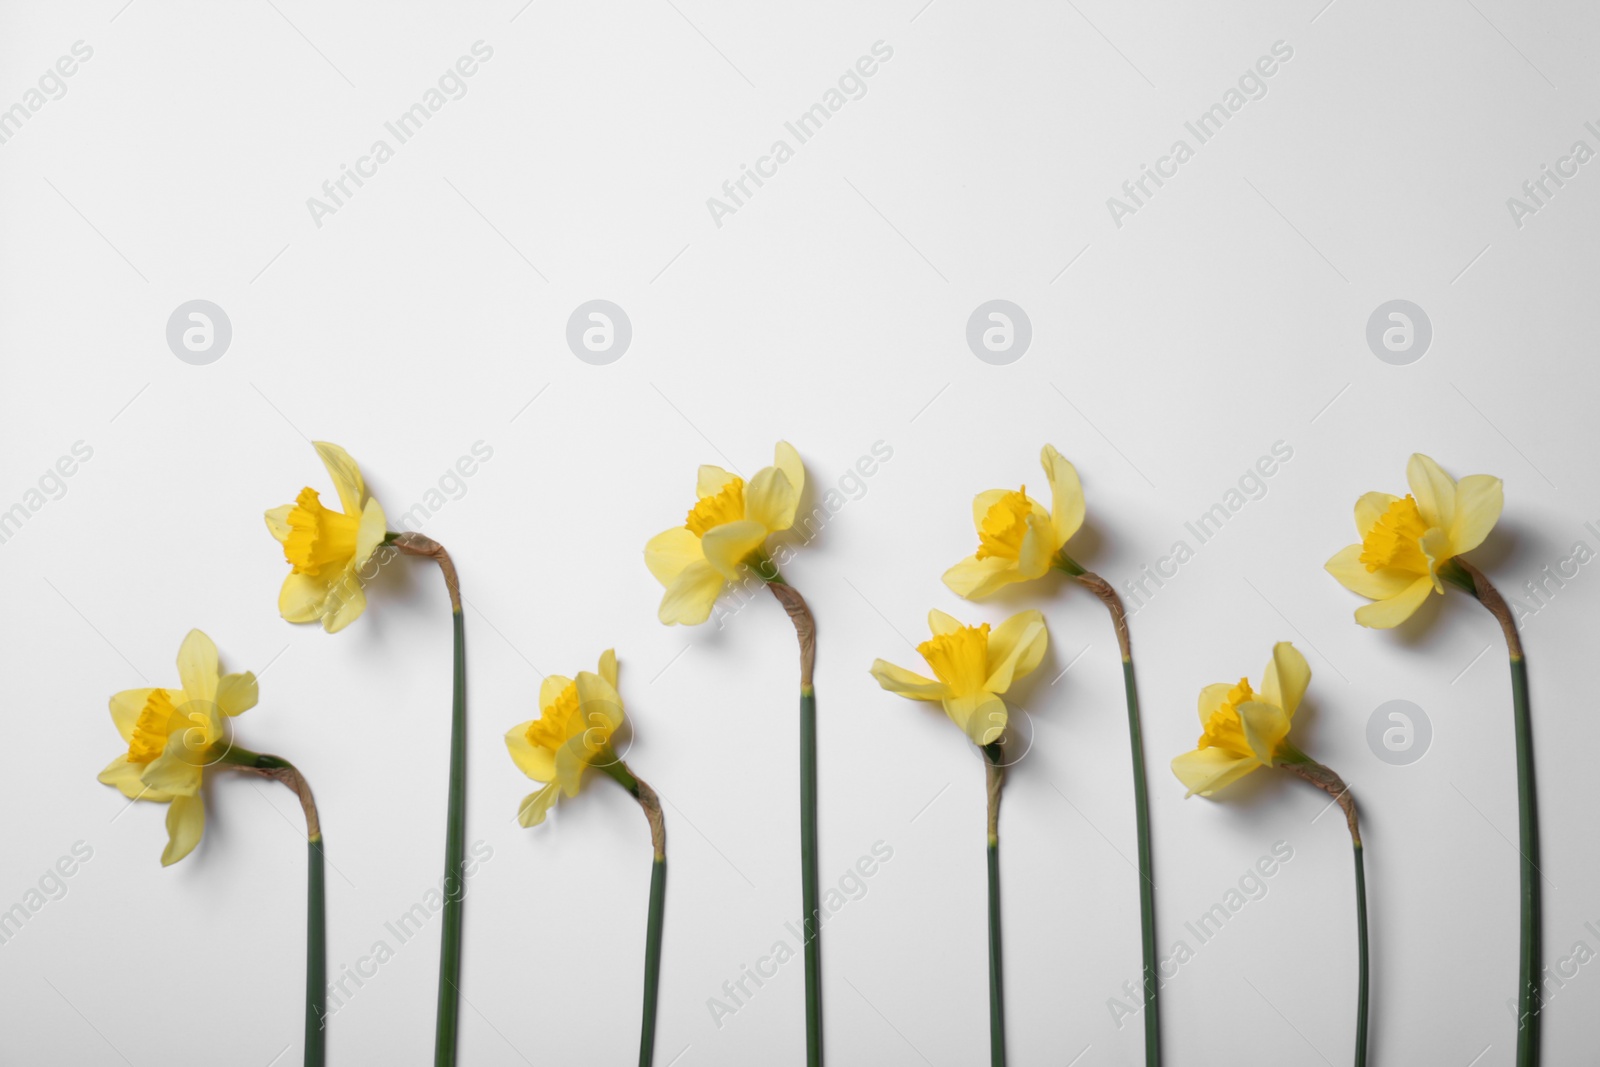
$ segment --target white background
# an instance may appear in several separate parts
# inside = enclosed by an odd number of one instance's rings
[[[1509,595],[1595,534],[1593,244],[1600,192],[1593,162],[1519,229],[1505,202],[1600,119],[1592,59],[1600,17],[1584,4],[1468,3],[932,3],[315,4],[107,1],[3,8],[0,106],[10,107],[80,39],[94,55],[0,150],[0,350],[6,355],[0,509],[16,503],[77,440],[94,455],[0,550],[6,753],[3,908],[80,840],[94,856],[0,953],[5,1064],[290,1064],[300,1057],[304,850],[293,796],[269,782],[214,775],[204,844],[176,868],[160,868],[163,807],[126,802],[94,775],[120,748],[105,702],[117,689],[176,681],[172,657],[190,626],[214,635],[228,668],[261,672],[262,703],[237,722],[240,743],[294,759],[316,787],[329,845],[330,971],[355,964],[440,877],[449,707],[450,622],[439,576],[415,561],[386,568],[364,617],[339,636],[282,622],[274,607],[284,565],[260,512],[327,481],[306,438],[345,444],[393,517],[420,500],[477,441],[494,455],[423,528],[455,553],[470,608],[470,836],[494,851],[469,883],[461,1054],[463,1064],[624,1063],[634,1057],[649,860],[645,820],[603,777],[534,832],[513,821],[529,784],[505,756],[501,733],[533,715],[540,672],[575,673],[614,645],[636,738],[628,760],[666,798],[671,865],[657,1063],[802,1062],[802,971],[796,959],[719,1029],[706,1005],[799,916],[794,635],[776,603],[758,599],[721,628],[663,628],[641,547],[690,507],[698,462],[756,471],[781,435],[805,457],[814,503],[880,440],[894,453],[786,569],[818,616],[822,878],[832,884],[880,839],[894,855],[824,930],[826,1025],[832,1063],[975,1064],[986,1056],[982,765],[937,709],[881,693],[866,671],[876,655],[913,667],[930,605],[977,622],[1040,606],[1052,625],[1047,663],[1014,692],[1035,740],[1008,784],[1002,824],[1010,1048],[1015,1065],[1142,1064],[1139,1021],[1117,1028],[1107,1003],[1139,969],[1133,820],[1116,649],[1101,605],[1053,578],[982,606],[957,601],[938,576],[973,548],[969,498],[995,485],[1045,489],[1036,454],[1050,440],[1079,466],[1091,518],[1073,553],[1121,585],[1157,559],[1278,440],[1294,457],[1132,620],[1149,749],[1161,942],[1196,949],[1163,993],[1169,1065],[1316,1064],[1350,1059],[1355,971],[1349,839],[1305,783],[1263,773],[1218,801],[1185,800],[1166,763],[1195,742],[1198,688],[1262,670],[1273,640],[1295,640],[1316,674],[1295,739],[1346,777],[1365,806],[1373,948],[1373,1063],[1511,1064],[1518,890],[1510,690],[1494,620],[1459,593],[1436,599],[1399,632],[1364,631],[1321,562],[1354,537],[1350,508],[1361,491],[1400,490],[1409,453],[1506,479],[1506,518],[1475,559]],[[1600,944],[1593,789],[1596,568],[1590,563],[1526,623],[1542,790],[1547,960]],[[438,920],[380,969],[330,1022],[330,1063],[429,1062]],[[1114,225],[1105,203],[1280,40],[1294,56],[1137,214]],[[894,56],[764,187],[717,227],[705,203],[880,40]],[[315,225],[305,203],[481,39],[494,57],[335,214]],[[1600,964],[1588,964],[1546,1009],[1547,1065],[1592,1058]],[[997,296],[1027,309],[1033,346],[1009,367],[980,363],[964,340],[972,309]],[[566,349],[567,316],[594,297],[626,308],[635,338],[619,362],[592,367]],[[1395,297],[1425,308],[1435,339],[1420,362],[1391,367],[1367,349],[1367,316]],[[175,359],[163,332],[174,307],[200,297],[227,310],[234,340],[209,367]],[[1391,698],[1423,707],[1435,734],[1423,760],[1391,767],[1367,747],[1367,718]],[[1295,856],[1210,944],[1184,930],[1280,840]]]

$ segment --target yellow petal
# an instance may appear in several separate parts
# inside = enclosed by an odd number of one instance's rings
[[[177,667],[186,702],[215,703],[219,679],[218,656],[216,646],[210,637],[198,629],[193,629],[186,636],[180,648],[177,658]]]
[[[678,526],[664,531],[649,540],[645,548],[645,562],[652,575],[665,586],[670,586],[690,564],[704,559],[700,538],[684,526]]]
[[[1261,764],[1254,759],[1236,757],[1219,748],[1209,747],[1188,752],[1174,758],[1171,765],[1175,774],[1188,790],[1186,796],[1200,795],[1207,796],[1259,768]]]
[[[542,681],[539,694],[539,707],[542,714],[550,708],[567,688],[574,685],[573,679],[559,675],[548,675]]]
[[[875,659],[871,668],[870,673],[883,689],[910,699],[929,701],[943,700],[949,691],[945,685],[889,663],[881,659]]]
[[[326,632],[335,633],[346,627],[364,612],[367,602],[364,591],[353,567],[345,571],[329,590],[328,598],[323,604],[321,621]]]
[[[990,674],[985,686],[988,691],[998,694],[1006,692],[1015,680],[1024,677],[1038,667],[1047,649],[1048,635],[1043,615],[1037,609],[1017,613],[988,634],[988,658]]]
[[[1407,466],[1407,479],[1419,511],[1428,526],[1451,529],[1456,508],[1456,483],[1432,458],[1417,452],[1411,456]]]
[[[775,466],[784,473],[797,498],[803,492],[805,483],[805,473],[802,461],[797,451],[788,442],[779,440],[775,445],[774,456]]]
[[[181,737],[170,739],[167,751],[145,766],[141,775],[141,782],[154,790],[180,798],[197,795],[202,782],[202,772],[200,767],[189,761],[194,758],[184,746]],[[181,734],[182,730],[174,730],[175,734]]]
[[[367,500],[358,525],[355,553],[353,559],[353,567],[359,568],[364,566],[377,548],[387,536],[387,522],[382,507],[374,497]]]
[[[725,584],[725,578],[708,562],[702,558],[689,565],[668,586],[658,610],[658,618],[666,625],[684,624],[693,625],[705,622]]]
[[[1450,531],[1451,547],[1454,555],[1470,551],[1482,543],[1497,522],[1503,508],[1503,484],[1499,478],[1487,475],[1471,475],[1461,479],[1457,486],[1455,519]]]
[[[1436,591],[1444,593],[1444,586],[1437,569],[1450,559],[1453,554],[1452,547],[1448,533],[1441,528],[1432,528],[1425,532],[1419,542],[1420,549],[1427,562],[1428,574]]]
[[[701,465],[698,470],[696,496],[702,497],[715,495],[726,485],[735,479],[736,475],[721,468],[713,465]]]
[[[953,632],[962,628],[964,624],[952,616],[937,609],[931,609],[928,615],[928,625],[932,634],[937,635]]]
[[[614,688],[618,685],[618,662],[614,649],[607,649],[600,656],[598,667],[598,673],[603,678]]]
[[[583,738],[580,734],[566,741],[555,753],[555,783],[568,798],[575,796],[579,790],[584,769],[587,765],[580,756],[583,751]]]
[[[337,491],[343,512],[352,517],[361,516],[365,495],[365,488],[358,465],[342,447],[326,442],[314,442],[314,447],[325,465]]]
[[[1007,496],[1010,490],[1002,489],[992,489],[979,493],[973,500],[973,518],[975,527],[981,534],[983,527],[983,520],[993,506]]]
[[[1378,492],[1369,492],[1360,497],[1355,506],[1354,514],[1358,537],[1364,538],[1383,515],[1390,505],[1400,498],[1393,494]]]
[[[1292,718],[1309,684],[1311,671],[1305,658],[1290,642],[1278,642],[1274,646],[1272,659],[1267,666],[1264,674],[1261,694],[1264,701],[1276,705]]]
[[[1393,628],[1406,620],[1416,611],[1434,588],[1433,579],[1427,575],[1418,578],[1404,590],[1394,596],[1360,607],[1355,613],[1355,619],[1359,624],[1373,628]]]
[[[265,511],[265,521],[271,535],[281,544],[287,539],[290,529],[288,522],[288,515],[293,509],[295,505],[288,504]]]
[[[166,820],[169,841],[161,857],[162,866],[169,866],[186,857],[199,843],[203,834],[205,820],[203,800],[198,796],[178,796],[171,801]]]
[[[1358,543],[1343,548],[1325,563],[1325,569],[1346,588],[1370,599],[1387,599],[1403,591],[1416,579],[1414,574],[1391,568],[1382,568],[1375,572],[1368,571],[1367,566],[1359,560],[1364,548]]]
[[[982,746],[1001,740],[1008,720],[1007,708],[1003,700],[993,694],[982,692],[965,696],[944,698],[943,705],[946,713],[967,735],[976,744]]]
[[[989,595],[1005,585],[1021,580],[1022,576],[1018,571],[1014,562],[997,556],[991,556],[981,560],[971,555],[944,572],[943,581],[954,593],[968,599],[979,599]]]
[[[793,524],[800,498],[800,492],[792,486],[784,472],[775,466],[761,469],[746,487],[744,493],[746,518],[759,523],[769,532],[779,532],[789,529]]]
[[[541,824],[559,794],[559,788],[552,783],[525,797],[519,806],[518,821],[524,827],[532,827]]]
[[[1286,738],[1290,728],[1290,719],[1282,707],[1262,701],[1247,701],[1238,705],[1237,709],[1245,740],[1257,760],[1266,765],[1271,765],[1282,741]]]
[[[292,572],[285,579],[281,588],[278,605],[281,617],[292,623],[305,623],[320,618],[322,606],[328,595],[328,582],[322,577]]]
[[[1211,715],[1225,703],[1234,686],[1229,683],[1216,683],[1205,686],[1201,691],[1198,702],[1199,719],[1203,730],[1208,726]]]
[[[767,536],[767,528],[758,521],[746,519],[720,525],[706,532],[700,540],[705,558],[724,578],[734,581],[741,580],[740,566],[746,558],[763,545]]]
[[[172,795],[159,790],[152,789],[141,781],[141,777],[146,765],[127,762],[126,753],[117,756],[98,774],[98,781],[118,788],[120,792],[131,800],[141,800],[157,802],[165,802],[172,799]]]
[[[215,700],[218,708],[223,714],[231,717],[243,713],[256,705],[259,697],[258,683],[252,672],[225,674],[219,681]]]
[[[1057,548],[1063,545],[1081,527],[1085,514],[1085,503],[1080,481],[1074,466],[1051,445],[1046,444],[1042,450],[1041,461],[1052,491],[1051,519]]]
[[[124,690],[112,696],[109,703],[111,716],[118,731],[124,741],[131,741],[134,725],[154,689],[150,688]]]
[[[610,734],[621,727],[624,717],[621,697],[611,683],[596,673],[584,671],[579,673],[575,679],[580,711],[585,730],[591,734],[590,744],[595,747],[609,740]]]
[[[1031,514],[1026,518],[1027,529],[1023,538],[1017,562],[1017,572],[1021,579],[1036,579],[1048,572],[1053,557],[1060,546],[1050,520],[1045,516]]]
[[[513,762],[531,779],[542,782],[549,782],[554,779],[555,771],[554,758],[548,749],[529,743],[526,735],[532,721],[516,725],[503,736]]]

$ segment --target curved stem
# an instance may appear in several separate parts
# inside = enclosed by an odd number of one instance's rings
[[[660,971],[666,880],[666,834],[663,814],[657,794],[621,760],[599,765],[638,801],[649,823],[653,850],[653,864],[649,893],[639,1067],[650,1067],[653,1057]]]
[[[1004,775],[1002,746],[997,742],[982,747],[986,758],[986,777],[988,804],[987,833],[988,947],[991,1067],[1004,1067],[1006,1060],[1004,1017],[1000,876],[998,849],[998,821]]]
[[[821,1067],[823,1062],[819,892],[818,887],[817,792],[815,699],[812,683],[816,644],[814,619],[802,595],[786,583],[774,564],[764,557],[755,561],[755,569],[788,613],[795,627],[800,650],[800,795],[801,848],[805,976],[807,1067]]]
[[[1519,838],[1521,895],[1520,924],[1517,1067],[1537,1067],[1541,1054],[1541,1007],[1539,989],[1542,967],[1542,907],[1539,862],[1540,853],[1533,743],[1526,663],[1514,617],[1507,603],[1479,569],[1459,556],[1451,561],[1471,581],[1468,589],[1500,623],[1509,653],[1512,688],[1519,810]]]
[[[304,1067],[323,1067],[325,1059],[326,935],[326,907],[323,844],[317,807],[309,785],[299,770],[283,758],[234,750],[225,761],[230,765],[280,781],[296,793],[306,818],[308,841],[306,975],[304,1034]]]
[[[1336,773],[1290,746],[1285,746],[1286,750],[1279,765],[1331,795],[1345,813],[1354,851],[1358,950],[1358,995],[1354,1067],[1365,1067],[1367,1048],[1369,985],[1369,954],[1364,862],[1364,849],[1360,833],[1357,805],[1347,786]]]
[[[1058,556],[1058,566],[1100,599],[1110,614],[1121,655],[1130,742],[1138,856],[1144,1000],[1143,1010],[1146,1067],[1159,1067],[1161,1060],[1158,954],[1156,942],[1153,869],[1146,770],[1139,703],[1126,615],[1121,599],[1110,584],[1098,575],[1085,570],[1063,552]]]
[[[437,995],[435,1067],[451,1067],[455,1062],[459,1016],[461,947],[465,888],[462,873],[465,857],[466,718],[464,625],[458,575],[449,555],[440,543],[418,533],[390,534],[390,543],[404,553],[433,559],[439,566],[451,600],[454,653],[452,719],[447,808],[446,845],[439,982]]]

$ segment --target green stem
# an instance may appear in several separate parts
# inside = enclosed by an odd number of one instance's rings
[[[1006,1056],[1004,1021],[998,841],[991,840],[987,847],[989,954],[990,1034],[991,1064],[995,1067],[1004,1067]]]
[[[1147,1067],[1160,1067],[1161,1057],[1158,994],[1159,980],[1156,943],[1154,891],[1152,868],[1152,854],[1146,774],[1138,698],[1132,656],[1122,659],[1132,758],[1140,893],[1141,934],[1143,958],[1145,1053]]]
[[[1358,1000],[1354,1067],[1366,1067],[1367,1053],[1369,966],[1368,930],[1364,865],[1364,851],[1360,842],[1356,841],[1353,848],[1355,869],[1358,949]]]
[[[1368,934],[1364,864],[1364,850],[1359,823],[1359,814],[1355,798],[1341,778],[1329,768],[1313,759],[1286,741],[1280,743],[1276,764],[1332,796],[1345,814],[1354,852],[1357,917],[1358,967],[1358,997],[1355,1042],[1355,1067],[1365,1067],[1367,1050],[1369,969]]]
[[[1063,550],[1057,554],[1055,566],[1089,589],[1104,603],[1111,616],[1121,654],[1130,744],[1137,839],[1144,1002],[1143,1009],[1145,1060],[1147,1067],[1161,1067],[1158,954],[1156,940],[1153,868],[1146,769],[1139,702],[1126,615],[1121,599],[1109,583],[1099,576],[1083,568]]]
[[[988,806],[987,846],[987,887],[988,951],[991,1067],[1004,1067],[1006,1060],[1004,1016],[1000,878],[998,848],[998,818],[1003,777],[1002,748],[997,742],[982,747],[987,760]]]
[[[802,687],[800,702],[800,781],[802,884],[806,937],[804,949],[807,1052],[807,1067],[819,1067],[822,1063],[822,1011],[818,874],[816,734],[814,692],[809,684]]]
[[[304,1067],[324,1067],[326,1054],[325,1046],[326,946],[326,909],[323,842],[320,833],[309,838],[308,865],[306,983],[306,1006],[304,1044]]]
[[[1540,1060],[1541,1044],[1539,984],[1541,969],[1541,899],[1538,822],[1526,664],[1520,655],[1510,659],[1513,696],[1518,782],[1521,891],[1520,978],[1519,1014],[1522,1022],[1518,1035],[1517,1067],[1536,1067]]]
[[[816,647],[814,618],[801,594],[787,583],[763,549],[757,549],[746,561],[784,607],[796,630],[800,653],[800,814],[805,976],[807,1067],[820,1067],[823,1063],[821,958],[820,949],[820,913],[818,867],[816,710],[812,681]]]
[[[443,910],[436,1018],[435,1067],[453,1067],[456,1057],[460,993],[460,966],[464,896],[466,756],[466,687],[464,621],[458,574],[449,553],[436,541],[417,532],[388,533],[384,542],[405,554],[431,559],[439,566],[451,602],[453,630],[453,694],[448,788]]]
[[[649,894],[644,981],[644,995],[639,1062],[640,1067],[650,1067],[653,1061],[663,927],[663,921],[667,866],[666,859],[664,855],[654,858]]]
[[[638,801],[650,826],[654,858],[649,895],[639,1067],[650,1067],[654,1052],[666,881],[666,830],[658,795],[611,751],[610,758],[598,763],[598,767],[614,779]]]
[[[445,898],[442,916],[441,947],[436,1023],[435,1067],[451,1067],[455,1063],[459,1012],[463,909],[465,890],[462,874],[465,854],[466,720],[466,696],[464,618],[460,605],[455,603],[452,611],[454,656],[452,721],[448,790],[444,885]]]
[[[1519,811],[1520,882],[1519,1013],[1516,1067],[1538,1067],[1541,1055],[1541,1008],[1539,990],[1542,968],[1542,924],[1540,850],[1532,730],[1526,664],[1514,616],[1506,602],[1481,571],[1461,556],[1454,558],[1440,570],[1440,576],[1473,594],[1500,623],[1509,655],[1512,689]]]
[[[295,766],[281,757],[259,753],[236,746],[231,746],[218,760],[221,764],[277,780],[296,792],[306,819],[308,839],[307,898],[306,1007],[303,1042],[305,1067],[321,1067],[325,1063],[326,927],[325,867],[319,814],[308,782]]]

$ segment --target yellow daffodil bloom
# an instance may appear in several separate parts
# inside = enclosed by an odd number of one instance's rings
[[[994,489],[978,494],[973,503],[973,517],[980,543],[975,554],[949,568],[942,580],[955,593],[970,600],[988,596],[1006,584],[1038,578],[1046,574],[1071,536],[1081,527],[1085,513],[1083,493],[1076,470],[1052,445],[1045,445],[1040,458],[1051,489],[1052,501],[1050,510],[1028,495],[1025,486],[1018,490]]]
[[[540,718],[517,724],[504,737],[512,760],[530,778],[546,785],[524,798],[519,809],[519,822],[527,828],[541,823],[560,792],[571,798],[578,792],[584,770],[591,766],[606,767],[619,762],[610,739],[623,722],[623,706],[617,689],[618,667],[614,650],[608,650],[599,657],[598,673],[580,672],[575,679],[554,675],[545,677],[539,693]]]
[[[1206,686],[1199,696],[1199,716],[1203,730],[1196,749],[1173,759],[1172,770],[1188,789],[1187,795],[1207,796],[1257,769],[1287,760],[1302,762],[1306,759],[1287,740],[1293,716],[1308,686],[1311,673],[1304,656],[1288,642],[1277,642],[1257,693],[1243,677],[1237,684],[1219,683]]]
[[[1407,479],[1411,492],[1403,498],[1375,491],[1362,495],[1355,507],[1355,523],[1362,542],[1345,547],[1324,565],[1345,588],[1374,601],[1354,612],[1357,623],[1374,628],[1393,628],[1408,619],[1433,591],[1444,592],[1441,571],[1451,559],[1481,545],[1498,520],[1504,504],[1502,480],[1488,475],[1472,475],[1456,481],[1431,458],[1419,453],[1411,456],[1407,466]]]
[[[387,535],[386,520],[379,502],[368,496],[359,467],[343,448],[324,442],[313,443],[335,486],[342,511],[324,508],[315,489],[303,488],[295,502],[265,512],[267,528],[283,547],[286,561],[293,566],[280,591],[279,608],[283,619],[297,623],[320,620],[326,632],[336,632],[355,620],[365,610],[366,600],[358,573]]]
[[[748,484],[739,476],[709,464],[699,467],[697,500],[684,523],[652,538],[645,547],[646,565],[666,589],[658,614],[663,624],[698,624],[706,621],[727,582],[740,580],[739,566],[759,557],[768,536],[792,527],[804,485],[804,469],[796,449],[781,440],[775,447],[775,465],[761,469]]]
[[[166,824],[170,839],[161,858],[165,867],[187,856],[199,844],[204,828],[204,806],[200,791],[204,769],[221,761],[229,752],[228,732],[224,720],[252,708],[258,700],[257,681],[251,672],[220,675],[216,645],[205,633],[191,629],[181,645],[177,659],[180,688],[142,688],[119,692],[110,699],[110,712],[115,725],[128,747],[99,773],[98,781],[117,788],[130,799],[170,804]]]
[[[1007,710],[1002,696],[1013,683],[1038,668],[1047,650],[1048,635],[1041,611],[1021,611],[992,630],[988,623],[970,627],[939,610],[929,612],[929,626],[933,636],[916,647],[936,677],[929,679],[879,659],[874,661],[870,672],[884,689],[910,699],[941,702],[948,717],[981,747],[1001,740],[1007,721]]]

